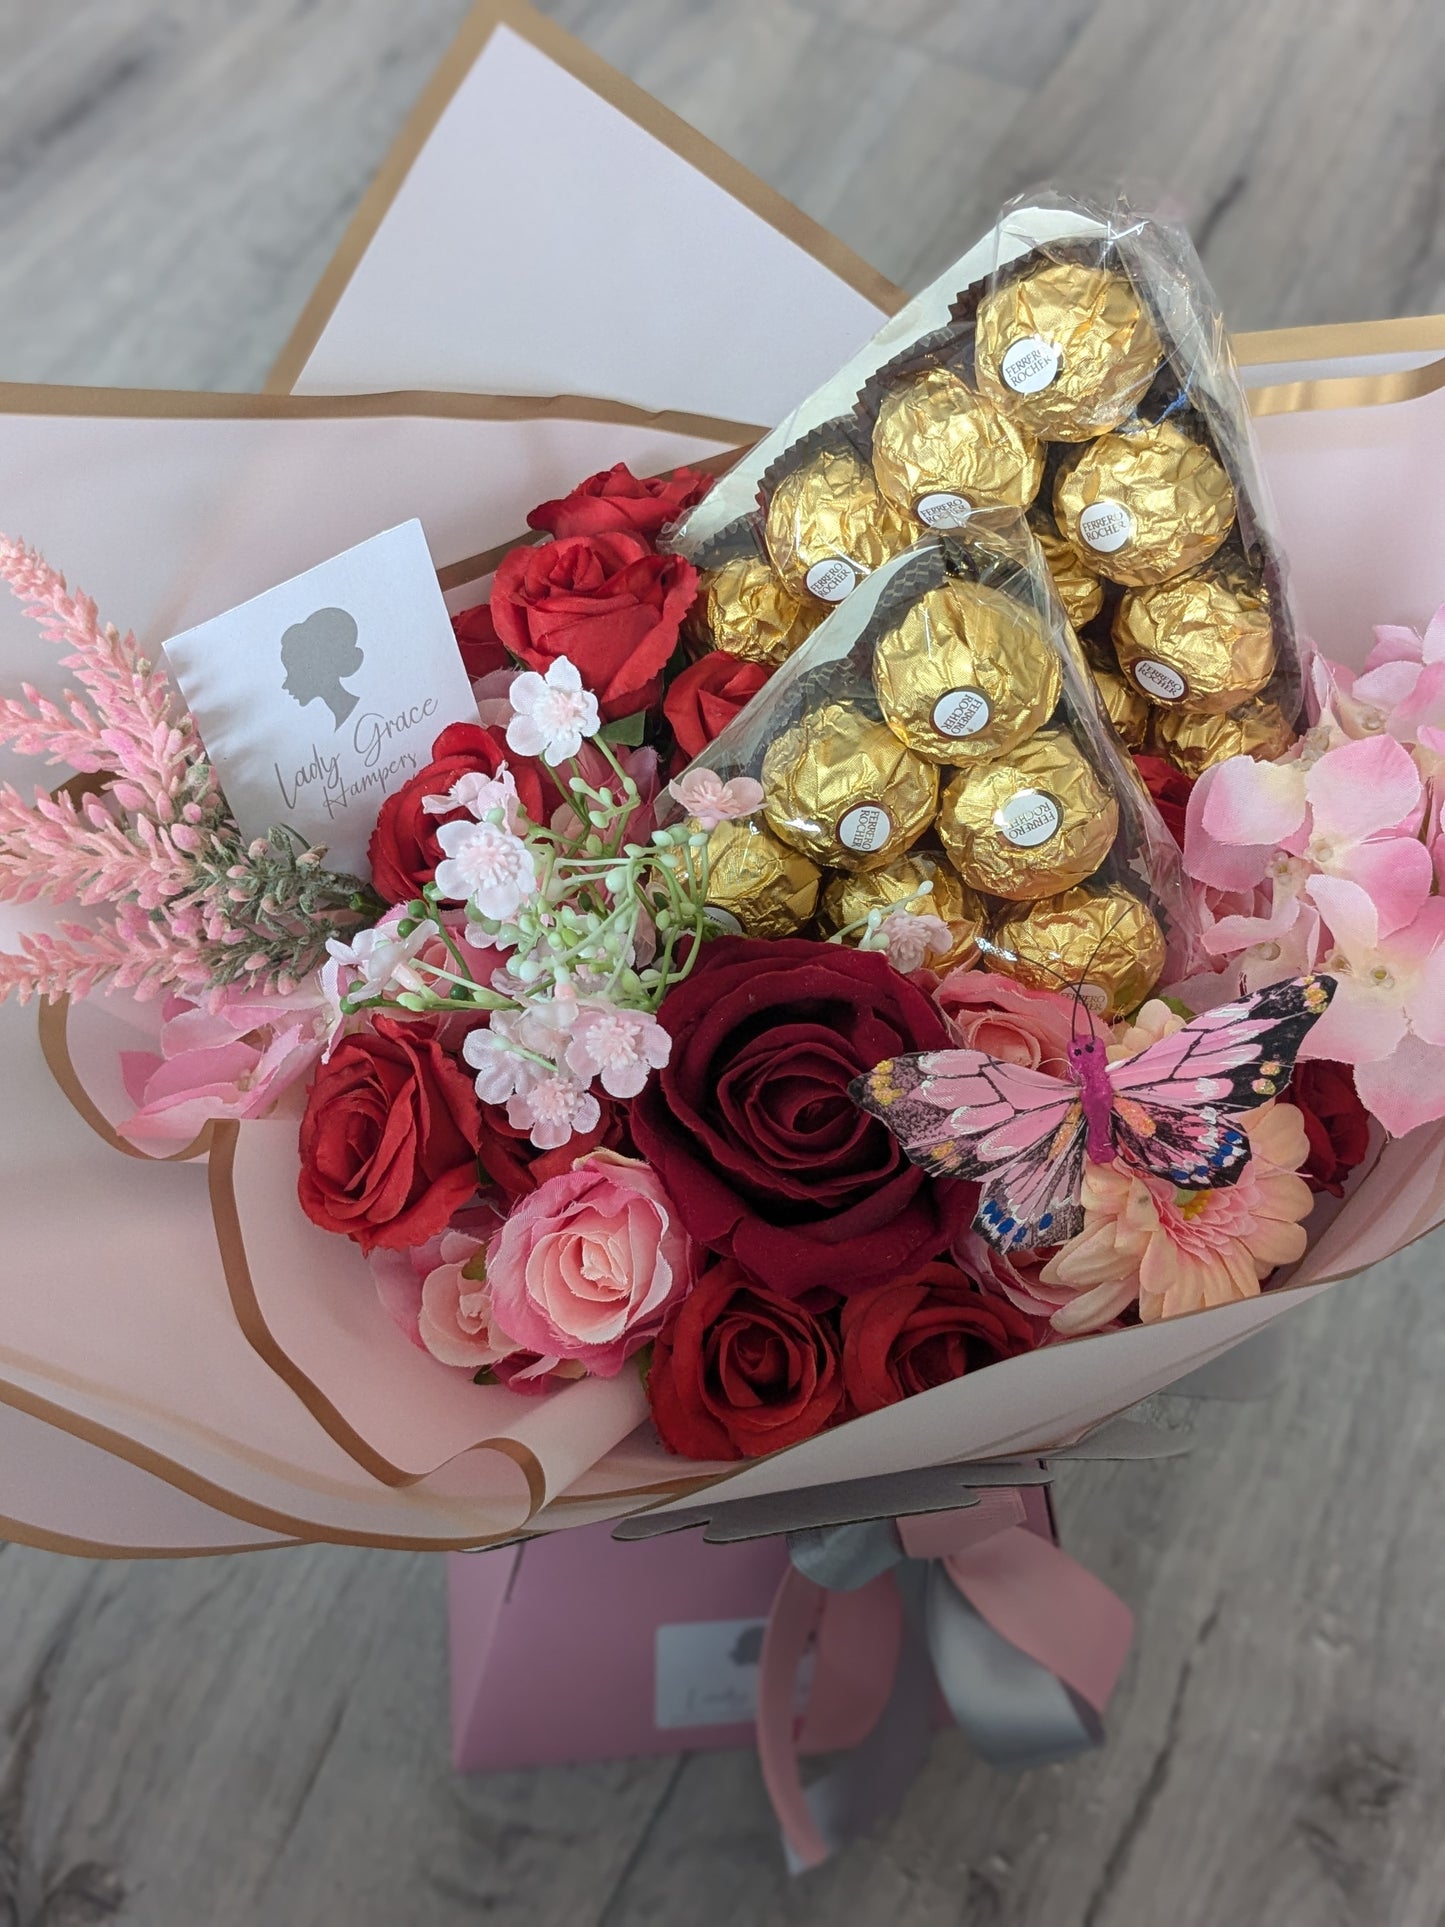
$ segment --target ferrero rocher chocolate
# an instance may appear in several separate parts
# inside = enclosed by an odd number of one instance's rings
[[[1295,740],[1295,733],[1275,703],[1265,698],[1253,698],[1230,714],[1192,713],[1181,709],[1156,713],[1152,732],[1159,752],[1186,775],[1197,778],[1215,764],[1243,754],[1265,762],[1278,758]]]
[[[1164,358],[1158,334],[1131,283],[1121,274],[1091,266],[1059,262],[1001,284],[984,298],[977,315],[976,369],[979,388],[1015,420],[1044,441],[1085,441],[1119,424],[1136,408]]]
[[[1221,546],[1234,521],[1236,503],[1229,476],[1211,449],[1168,419],[1101,436],[1058,474],[1053,495],[1057,525],[1088,568],[1129,588],[1151,585],[1202,565]]]
[[[915,852],[883,869],[860,875],[839,874],[825,885],[819,907],[819,925],[828,934],[864,920],[873,911],[887,912],[906,902],[914,915],[934,915],[949,925],[956,941],[946,953],[929,955],[929,967],[940,973],[974,963],[978,954],[977,939],[985,920],[984,906],[946,864],[925,853]],[[933,886],[925,895],[918,895],[925,882]]]
[[[820,869],[806,857],[779,840],[766,826],[751,819],[720,822],[710,833],[707,846],[708,888],[706,915],[729,934],[772,939],[792,935],[813,916],[820,884]]]
[[[1136,688],[1116,669],[1091,662],[1091,671],[1107,714],[1122,742],[1131,752],[1143,749],[1148,733],[1150,721],[1150,707]]]
[[[1111,849],[1118,827],[1118,804],[1070,736],[1061,730],[1043,730],[996,760],[958,773],[945,791],[936,825],[945,850],[965,883],[976,891],[1013,900],[1029,900],[1055,894],[1082,881],[1096,870]]]
[[[1120,668],[1143,695],[1156,704],[1199,712],[1224,713],[1262,690],[1274,670],[1274,648],[1267,594],[1242,569],[1209,569],[1128,594],[1122,599],[1113,624],[1113,638]]]
[[[1043,453],[1035,437],[946,368],[932,368],[888,393],[879,411],[872,441],[873,470],[880,490],[894,506],[932,528],[959,528],[975,508],[1001,505],[1026,507],[1036,496],[1043,473]]]
[[[850,444],[828,444],[807,456],[778,480],[769,504],[765,525],[766,546],[783,585],[794,597],[827,605],[842,601],[863,577],[911,545],[917,531],[881,495],[870,468]]]
[[[811,599],[802,602],[785,589],[768,560],[759,554],[732,557],[715,569],[700,571],[699,593],[690,616],[691,627],[706,647],[771,667],[781,664],[808,637],[826,611],[826,606]]]
[[[780,838],[818,863],[851,871],[878,870],[902,855],[931,823],[937,807],[938,774],[936,766],[908,750],[885,724],[873,720],[855,706],[833,702],[809,713],[770,744],[761,769],[766,820]]]
[[[874,648],[873,673],[875,691],[888,726],[914,751],[935,761],[957,766],[982,761],[1013,748],[1047,721],[1060,699],[1061,675],[1058,657],[1033,608],[996,589],[954,577],[921,596]]]
[[[1073,628],[1078,631],[1099,614],[1103,606],[1104,586],[1098,575],[1084,565],[1073,546],[1059,534],[1046,514],[1030,517],[1030,527],[1042,553],[1055,589]]]
[[[1163,971],[1166,954],[1165,940],[1151,909],[1133,894],[1115,885],[1073,889],[1011,914],[996,926],[983,947],[986,967],[1031,988],[1059,990],[1063,984],[1078,984],[1083,1000],[1096,1014],[1113,1017],[1133,1010],[1148,996]]]

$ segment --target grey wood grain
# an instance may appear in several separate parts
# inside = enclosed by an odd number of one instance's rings
[[[1268,1405],[1169,1408],[1197,1439],[1184,1462],[1069,1468],[1060,1488],[1065,1542],[1136,1605],[1140,1635],[1101,1756],[1013,1779],[985,1771],[947,1734],[893,1822],[817,1876],[785,1879],[753,1759],[720,1755],[459,1779],[447,1768],[441,1560],[327,1547],[227,1561],[100,1566],[11,1546],[0,1551],[0,1922],[6,1927],[312,1927],[336,1923],[569,1927],[875,1927],[1443,1927],[1445,1524],[1440,1502],[1445,1241],[1435,1239],[1294,1316],[1288,1383]],[[1193,213],[1208,262],[1237,326],[1334,319],[1445,307],[1445,15],[1434,0],[1214,0],[1207,8],[1102,0],[552,0],[547,10],[902,281],[917,282],[973,240],[1000,198],[1040,178],[1152,178]],[[259,382],[384,150],[465,9],[465,0],[0,0],[0,378],[247,387]]]

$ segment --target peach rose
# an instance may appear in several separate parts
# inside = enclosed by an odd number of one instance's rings
[[[1071,1034],[1104,1035],[1082,1002],[1063,992],[1028,988],[998,974],[969,968],[951,971],[934,992],[936,1002],[953,1027],[961,1045],[985,1053],[1004,1062],[1042,1070],[1059,1077],[1067,1074],[1066,1053]]]
[[[525,1350],[582,1364],[595,1376],[615,1376],[629,1357],[655,1336],[667,1308],[690,1289],[696,1272],[695,1253],[653,1171],[643,1163],[600,1150],[580,1160],[573,1169],[550,1178],[516,1205],[488,1252],[492,1317]]]
[[[418,1335],[425,1349],[443,1364],[476,1370],[494,1366],[518,1351],[518,1345],[494,1325],[484,1246],[480,1240],[452,1230],[441,1237],[438,1263],[423,1279],[418,1317]]]

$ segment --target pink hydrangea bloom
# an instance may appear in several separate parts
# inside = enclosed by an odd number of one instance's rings
[[[930,956],[945,955],[954,945],[954,936],[946,922],[932,913],[918,914],[899,909],[887,916],[880,925],[878,934],[882,938],[890,964],[899,972],[906,975],[923,967]]]
[[[584,740],[596,734],[601,724],[596,695],[584,688],[579,671],[565,655],[554,660],[544,675],[528,670],[520,673],[512,680],[508,693],[513,712],[506,734],[507,745],[517,755],[542,757],[551,767],[578,756]]]
[[[480,916],[503,922],[513,921],[521,907],[537,890],[535,859],[526,844],[503,825],[460,818],[440,825],[435,835],[445,854],[435,873],[436,888],[447,899],[472,906]]]
[[[574,1135],[590,1131],[598,1124],[601,1115],[599,1101],[587,1088],[565,1073],[560,1071],[551,1074],[543,1073],[507,1100],[507,1117],[513,1128],[528,1131],[533,1145],[539,1149],[558,1149]]]
[[[187,1142],[211,1119],[255,1119],[269,1110],[308,1072],[322,1052],[326,1025],[322,1004],[313,991],[284,997],[229,991],[212,1005],[200,1006],[178,997],[167,1000],[160,1032],[161,1053],[122,1052],[122,1075],[137,1110],[119,1126],[121,1133],[138,1144]]]
[[[669,1059],[672,1038],[654,1015],[599,1002],[582,1006],[577,1013],[565,1057],[567,1068],[586,1083],[599,1076],[604,1090],[613,1097],[627,1099],[640,1094],[652,1070],[662,1068]]]

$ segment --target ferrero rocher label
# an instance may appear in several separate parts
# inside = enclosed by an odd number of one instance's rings
[[[917,531],[881,495],[870,468],[850,445],[829,444],[806,457],[779,479],[770,500],[765,525],[766,545],[782,584],[795,598],[827,605],[843,601],[862,578],[911,545]]]
[[[1107,714],[1121,740],[1130,751],[1142,750],[1148,734],[1150,718],[1149,706],[1140,693],[1115,669],[1091,663],[1091,671]]]
[[[996,926],[983,945],[985,966],[1031,988],[1056,990],[1076,984],[1084,1001],[1096,1014],[1112,1017],[1134,1010],[1150,994],[1165,967],[1166,951],[1164,936],[1150,908],[1130,892],[1116,886],[1097,886],[1087,889],[1075,888],[1010,914]]]
[[[1111,850],[1118,827],[1118,804],[1068,733],[1045,729],[993,762],[960,771],[945,791],[938,817],[938,832],[948,855],[966,885],[985,894],[1016,900],[1032,900],[1068,889],[1093,873]]]
[[[1150,702],[1201,712],[1230,711],[1265,687],[1273,671],[1275,656],[1267,594],[1243,570],[1209,570],[1129,593],[1121,602],[1113,623],[1113,636],[1120,669]]]
[[[818,867],[753,819],[720,822],[710,833],[707,846],[708,886],[705,915],[727,934],[773,939],[788,936],[800,929],[814,913],[821,878]]]
[[[1059,534],[1045,514],[1030,518],[1030,527],[1042,553],[1055,589],[1073,628],[1078,631],[1099,614],[1103,606],[1104,588],[1100,577],[1082,562],[1073,546]]]
[[[1124,275],[1100,268],[1061,262],[1049,264],[994,288],[980,304],[977,317],[976,366],[979,389],[1015,421],[1045,441],[1084,441],[1116,426],[1132,412],[1148,388],[1163,359],[1162,343],[1134,288]]]
[[[880,409],[873,434],[872,461],[879,488],[894,506],[934,529],[961,527],[975,508],[1001,505],[1026,507],[1037,494],[1043,470],[1043,453],[1035,437],[947,369],[934,367],[888,393]]]
[[[979,762],[1011,749],[1047,721],[1060,699],[1061,673],[1058,657],[1033,608],[994,588],[951,577],[921,596],[874,648],[873,679],[880,706],[890,727],[912,750],[935,761],[957,766]]]
[[[820,864],[852,871],[879,870],[904,853],[928,827],[937,809],[938,771],[933,764],[909,751],[885,724],[876,722],[852,705],[834,702],[811,712],[770,744],[761,770],[766,820],[779,837]]]
[[[886,914],[905,903],[912,914],[937,916],[949,926],[955,941],[946,953],[929,955],[929,967],[940,973],[975,963],[978,953],[977,939],[985,921],[985,909],[975,894],[964,886],[948,865],[924,853],[914,852],[882,869],[865,874],[836,876],[824,886],[818,914],[820,928],[828,935],[863,921],[874,911]],[[856,943],[861,932],[843,940]]]
[[[1236,504],[1230,477],[1211,449],[1168,419],[1101,436],[1060,473],[1055,483],[1054,510],[1059,527],[1087,567],[1127,587],[1146,587],[1200,566],[1220,547],[1233,524]]]
[[[827,606],[813,600],[801,601],[785,589],[768,560],[759,554],[733,557],[714,570],[701,571],[698,596],[692,614],[692,627],[706,647],[773,668],[779,665],[801,645],[825,614]]]
[[[1199,713],[1179,709],[1157,712],[1153,724],[1153,738],[1160,753],[1185,774],[1197,778],[1213,765],[1243,754],[1262,761],[1276,760],[1295,740],[1295,733],[1274,701],[1256,697],[1229,714]]]

